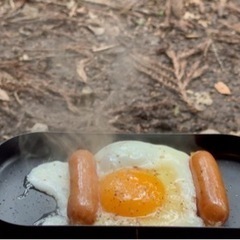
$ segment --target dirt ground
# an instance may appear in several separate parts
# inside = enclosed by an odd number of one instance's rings
[[[139,133],[184,132],[199,132],[209,129],[223,133],[240,134],[240,2],[236,0],[166,0],[73,0],[69,1],[29,0],[1,0],[0,5],[0,142],[18,134],[36,130],[94,132],[135,132]]]

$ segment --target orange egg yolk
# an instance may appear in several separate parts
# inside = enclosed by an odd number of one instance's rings
[[[101,204],[104,210],[108,212],[114,213],[121,216],[133,217],[140,216],[145,216],[155,211],[159,207],[163,204],[165,191],[162,182],[155,176],[151,172],[137,168],[122,169],[107,175],[100,181],[100,198]]]

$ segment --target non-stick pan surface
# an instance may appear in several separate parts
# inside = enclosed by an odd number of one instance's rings
[[[32,133],[15,137],[5,142],[0,145],[0,219],[1,237],[42,238],[48,237],[61,238],[138,238],[159,238],[163,237],[172,238],[212,238],[232,238],[240,235],[240,138],[236,136],[225,135],[193,134],[119,134],[115,135],[107,134],[54,133]],[[222,173],[227,190],[230,203],[230,217],[224,226],[219,228],[197,228],[193,227],[189,228],[181,227],[120,227],[88,226],[33,226],[34,223],[46,214],[54,211],[56,207],[56,203],[53,198],[45,194],[35,190],[30,190],[27,195],[24,195],[25,187],[25,178],[32,168],[44,162],[56,160],[66,161],[68,156],[79,147],[88,149],[94,153],[108,144],[120,140],[138,140],[158,144],[164,144],[185,152],[189,154],[193,151],[203,149],[210,151],[216,157]]]

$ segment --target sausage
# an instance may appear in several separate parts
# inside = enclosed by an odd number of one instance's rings
[[[229,205],[227,195],[222,177],[219,168],[215,159],[209,152],[205,151],[197,151],[191,155],[190,160],[190,169],[192,174],[195,187],[196,191],[197,203],[198,213],[199,215],[207,226],[219,226],[223,224],[228,218],[229,214]]]
[[[96,169],[96,165],[94,157],[89,151],[85,150],[76,150],[70,157],[68,161],[69,170],[70,178],[70,191],[67,208],[67,213],[69,220],[71,224],[92,224],[95,222],[99,203],[98,183],[98,179]]]

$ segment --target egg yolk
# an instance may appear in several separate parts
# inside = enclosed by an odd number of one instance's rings
[[[104,210],[108,212],[114,213],[118,215],[130,217],[145,216],[155,211],[159,207],[163,204],[165,191],[162,182],[155,176],[151,172],[137,168],[133,168],[129,169],[122,169],[107,175],[100,181],[100,198],[101,204]]]

